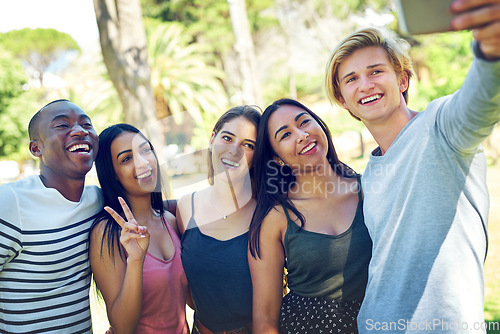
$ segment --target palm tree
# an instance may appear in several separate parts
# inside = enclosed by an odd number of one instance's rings
[[[151,78],[156,106],[157,115],[159,119],[185,111],[189,113],[196,119],[200,113],[215,114],[226,108],[228,101],[227,95],[222,84],[224,72],[213,65],[214,58],[200,43],[191,43],[190,37],[179,23],[157,23],[146,21],[146,34],[148,42],[148,57],[151,70]]]

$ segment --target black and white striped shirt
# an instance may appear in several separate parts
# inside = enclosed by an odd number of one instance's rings
[[[89,300],[89,291],[91,276],[88,255],[88,241],[89,231],[94,217],[102,208],[102,201],[99,187],[86,185],[80,202],[72,202],[63,197],[57,190],[45,187],[39,177],[35,175],[19,181],[0,186],[0,333],[92,333]]]

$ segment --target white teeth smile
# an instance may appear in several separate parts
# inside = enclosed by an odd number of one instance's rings
[[[150,170],[149,170],[143,174],[137,176],[138,179],[143,179],[148,177],[152,175],[152,171]]]
[[[382,97],[382,95],[380,94],[375,94],[377,95],[373,95],[369,97],[365,98],[361,100],[361,104],[365,104],[376,100]]]
[[[67,149],[71,152],[74,152],[78,150],[83,150],[85,152],[89,152],[90,150],[89,145],[85,144],[79,144],[72,146]]]
[[[223,164],[228,165],[232,167],[239,167],[240,165],[239,163],[226,159],[222,158],[224,159],[221,159],[222,163],[225,163]]]
[[[310,144],[304,148],[299,152],[299,154],[303,154],[309,151],[316,146],[316,143],[314,142]]]

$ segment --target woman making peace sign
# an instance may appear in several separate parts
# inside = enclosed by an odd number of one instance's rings
[[[107,332],[116,333],[188,333],[185,311],[187,292],[187,280],[184,273],[180,257],[180,243],[174,215],[164,209],[162,198],[159,165],[155,152],[149,140],[135,127],[125,124],[118,124],[107,128],[99,136],[99,151],[96,161],[96,169],[104,197],[105,211],[102,211],[93,226],[90,238],[90,262],[95,281],[106,303],[107,314],[112,328]]]

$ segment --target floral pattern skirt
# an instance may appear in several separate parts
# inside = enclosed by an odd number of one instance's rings
[[[340,301],[317,297],[302,297],[291,291],[283,298],[281,309],[279,334],[314,334],[327,333],[358,334],[357,317],[361,305],[361,301]]]

